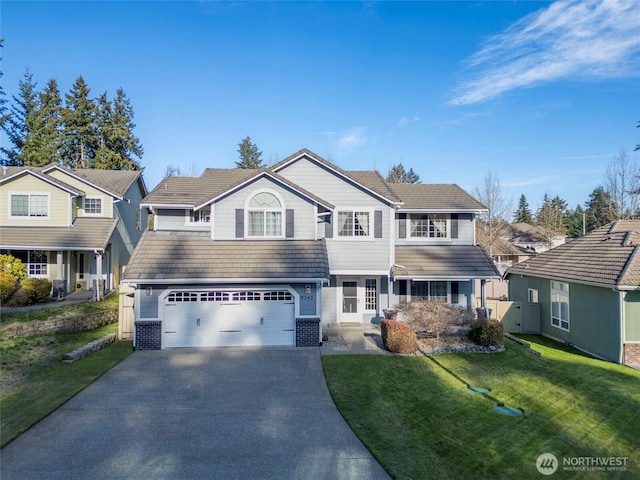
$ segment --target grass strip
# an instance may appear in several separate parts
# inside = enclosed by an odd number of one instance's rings
[[[50,342],[55,344],[54,353],[48,359],[34,359],[35,364],[27,373],[27,378],[0,394],[0,444],[4,446],[41,419],[46,416],[93,382],[128,356],[132,351],[132,345],[130,341],[115,342],[107,347],[71,364],[63,363],[60,360],[63,354],[104,335],[115,327],[111,325],[93,331],[35,337],[21,340],[23,349],[28,350],[28,342]],[[6,341],[2,341],[0,345],[4,353],[7,348]]]
[[[562,471],[562,459],[580,457],[624,457],[628,459],[627,471],[604,471],[605,478],[640,478],[640,465],[637,453],[640,449],[640,418],[637,414],[640,403],[640,372],[621,366],[593,359],[541,337],[530,336],[525,339],[543,356],[538,356],[515,342],[507,340],[505,352],[493,354],[451,354],[432,357],[416,356],[326,356],[322,359],[329,388],[339,410],[357,435],[393,477],[399,479],[456,479],[463,478],[486,479],[506,478],[535,479],[542,478],[536,467],[537,456],[547,452],[555,454],[561,464],[553,478],[603,478],[603,471]],[[522,417],[508,417],[491,412],[491,408],[500,402],[526,411]],[[490,387],[489,393],[475,393],[467,389],[468,384]]]

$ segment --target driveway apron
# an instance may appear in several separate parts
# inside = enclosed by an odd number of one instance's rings
[[[218,348],[214,349],[180,349],[136,352],[83,391],[0,451],[0,474],[2,479],[138,479],[142,478],[195,479],[389,479],[387,474],[352,432],[335,407],[325,382],[318,348]]]

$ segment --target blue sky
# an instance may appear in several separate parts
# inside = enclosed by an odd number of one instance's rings
[[[522,193],[535,211],[545,193],[566,199],[572,208],[587,201],[589,195],[603,180],[606,165],[623,149],[631,161],[640,162],[640,153],[632,150],[640,141],[640,9],[635,1],[519,2],[340,2],[127,2],[41,2],[4,0],[0,3],[3,83],[6,93],[14,95],[27,67],[42,88],[49,78],[56,78],[63,95],[82,74],[95,97],[106,91],[111,99],[122,86],[135,110],[136,133],[144,145],[145,179],[150,190],[161,180],[168,163],[198,174],[206,167],[234,168],[239,142],[248,135],[259,147],[269,165],[305,147],[346,169],[376,169],[384,174],[397,162],[419,173],[422,183],[456,183],[471,192],[489,171],[496,175],[515,204]]]

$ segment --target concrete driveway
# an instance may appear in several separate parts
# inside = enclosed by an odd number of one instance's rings
[[[388,475],[361,443],[343,420],[331,399],[324,379],[318,348],[217,348],[213,349],[181,349],[136,352],[86,389],[3,449],[0,460],[2,479],[170,479],[389,479]]]

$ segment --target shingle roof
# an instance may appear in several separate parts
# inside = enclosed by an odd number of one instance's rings
[[[209,236],[192,233],[146,231],[134,251],[123,277],[127,281],[178,281],[210,281],[216,279],[224,279],[228,281],[247,279],[329,279],[329,267],[325,241],[301,240],[253,241],[242,240],[232,241],[212,241]]]
[[[428,278],[432,279],[459,278],[479,279],[500,278],[500,275],[494,263],[484,249],[479,246],[446,246],[397,246],[395,250],[396,258],[396,264],[403,267],[393,266],[393,273],[396,278]]]
[[[4,249],[67,250],[92,250],[97,249],[102,250],[107,247],[118,221],[118,219],[78,217],[72,227],[48,227],[42,226],[14,227],[4,226],[0,227],[0,247]]]
[[[279,175],[264,169],[221,169],[207,168],[200,177],[166,177],[143,201],[143,205],[186,205],[194,207],[202,206],[217,197],[247,182],[267,175],[297,191],[303,195],[319,204],[332,209],[333,205],[318,197],[314,194],[305,190]]]
[[[554,278],[631,288],[640,288],[640,220],[624,220],[601,227],[586,235],[566,243],[507,269],[507,275],[516,273],[549,278]]]
[[[44,167],[35,167],[31,166],[17,167],[7,167],[7,173],[6,177],[24,172],[26,173],[30,171],[45,178],[52,183],[81,194],[86,193],[76,187],[70,185],[62,180],[56,178],[47,174],[54,169],[61,171],[76,177],[109,193],[122,198],[130,187],[141,175],[141,171],[109,170],[87,169],[69,169],[56,165],[49,165]]]
[[[457,184],[388,184],[405,204],[399,210],[420,209],[445,209],[451,211],[460,210],[469,211],[486,210],[486,207],[462,189]]]

